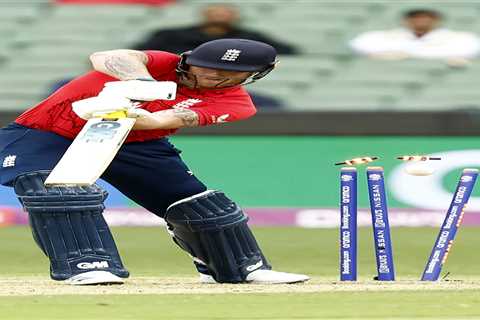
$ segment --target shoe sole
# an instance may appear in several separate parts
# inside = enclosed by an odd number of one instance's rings
[[[305,278],[307,279],[302,279],[290,281],[284,282],[286,281],[280,282],[276,282],[272,281],[270,282],[266,281],[264,282],[252,280],[253,281],[247,281],[243,282],[243,284],[259,284],[257,285],[268,284],[272,284],[270,285],[279,284],[296,284],[306,282],[310,280],[310,278]],[[201,278],[200,283],[205,284],[221,284],[217,282],[212,278],[212,279],[202,279]],[[242,283],[238,283],[241,284],[242,284]]]
[[[79,274],[68,279],[64,281],[65,284],[72,285],[106,285],[123,284],[125,280],[109,272],[103,271],[91,271],[85,273]]]
[[[308,279],[301,279],[301,280],[283,281],[277,281],[279,282],[271,281],[264,281],[266,282],[258,281],[253,280],[255,281],[246,282],[246,283],[251,284],[260,284],[258,285],[265,284],[273,284],[271,285],[280,284],[296,284],[306,282],[310,280]]]

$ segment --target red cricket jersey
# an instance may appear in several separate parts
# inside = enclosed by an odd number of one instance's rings
[[[28,127],[53,132],[70,139],[74,139],[86,122],[74,113],[71,106],[72,102],[98,95],[103,88],[105,82],[119,80],[100,72],[92,71],[71,81],[34,107],[28,110],[18,117],[14,122]],[[218,123],[235,121],[247,118],[255,114],[256,110],[249,95],[241,86],[219,89],[202,90],[189,88],[179,84],[177,91],[176,99],[171,101],[163,100],[158,100],[142,103],[142,108],[152,112],[180,107],[195,111],[199,116],[199,125],[204,126]],[[145,51],[149,58],[147,68],[150,74],[158,81],[174,81],[179,83],[175,69],[180,59],[178,55],[160,51]],[[160,138],[174,133],[179,129],[132,130],[127,138],[126,142],[145,141]]]

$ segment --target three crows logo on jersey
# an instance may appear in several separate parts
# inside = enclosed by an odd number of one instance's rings
[[[198,103],[202,102],[203,101],[199,99],[195,99],[191,98],[192,99],[187,99],[177,103],[171,107],[174,109],[176,109],[189,108]]]

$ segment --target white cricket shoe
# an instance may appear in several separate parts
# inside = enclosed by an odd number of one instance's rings
[[[213,284],[217,283],[211,275],[207,275],[202,273],[199,273],[200,277],[199,279],[200,283],[207,284]]]
[[[108,284],[123,284],[125,280],[107,271],[91,271],[83,273],[71,277],[71,278],[65,280],[64,283],[72,285],[85,285]]]
[[[256,284],[288,284],[304,282],[310,279],[308,276],[300,274],[288,273],[269,270],[260,269],[252,272],[247,275],[246,282]],[[200,274],[200,283],[211,284],[217,283],[211,275]]]
[[[246,281],[251,283],[268,284],[287,284],[303,282],[307,281],[310,279],[308,276],[300,274],[281,272],[270,270],[260,269],[252,272],[247,275]]]

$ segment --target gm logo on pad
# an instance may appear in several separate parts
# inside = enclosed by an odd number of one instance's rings
[[[80,269],[98,269],[109,268],[108,262],[106,261],[94,261],[92,262],[86,262],[78,263],[77,266]]]

